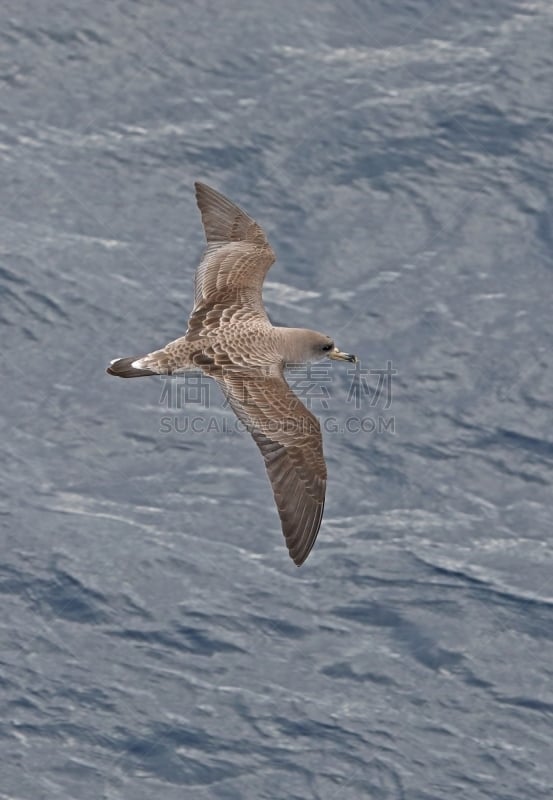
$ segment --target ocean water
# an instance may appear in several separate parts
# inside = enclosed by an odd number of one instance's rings
[[[5,800],[148,800],[153,797],[234,800],[544,800],[552,794],[553,632],[552,548],[553,410],[552,350],[553,6],[547,0],[278,2],[243,0],[120,0],[115,3],[5,0],[0,11],[0,330],[2,345],[1,432],[0,799]],[[329,479],[325,517],[316,547],[301,570],[289,561],[259,454],[212,386],[157,378],[118,382],[103,371],[111,358],[157,348],[185,331],[203,238],[192,187],[198,178],[227,193],[262,223],[278,255],[264,291],[268,312],[275,323],[323,329],[362,361],[356,376],[343,363],[294,377],[295,388],[323,420]]]

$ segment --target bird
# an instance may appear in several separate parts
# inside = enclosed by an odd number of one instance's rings
[[[330,336],[313,330],[273,326],[265,310],[262,298],[262,287],[266,275],[275,260],[275,254],[261,226],[238,206],[216,190],[201,182],[195,182],[195,195],[208,245],[195,274],[194,303],[185,335],[150,353],[115,359],[110,362],[107,373],[123,378],[179,374],[188,370],[199,370],[216,381],[237,418],[251,434],[263,457],[289,554],[297,566],[302,565],[311,551],[320,529],[324,509],[327,473],[319,421],[292,390],[285,378],[285,366],[329,359],[357,363],[357,357],[339,350]]]

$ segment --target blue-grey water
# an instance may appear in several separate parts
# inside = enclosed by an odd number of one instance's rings
[[[0,13],[0,331],[1,335],[0,796],[3,800],[220,800],[533,800],[552,797],[553,640],[552,529],[553,6],[549,0],[369,0],[256,2],[252,0],[122,0],[111,2],[4,0]],[[264,296],[275,323],[323,329],[362,361],[356,380],[342,363],[298,387],[324,422],[329,479],[326,514],[316,547],[300,571],[288,558],[260,456],[247,434],[232,432],[232,415],[214,388],[166,386],[161,378],[121,382],[103,372],[111,358],[155,349],[184,332],[203,238],[192,189],[198,178],[227,193],[261,222],[278,254]],[[380,392],[374,372],[388,365],[397,372]],[[211,430],[182,431],[191,418],[216,422]]]

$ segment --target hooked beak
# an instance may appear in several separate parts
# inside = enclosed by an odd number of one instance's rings
[[[339,351],[336,346],[328,355],[329,358],[335,360],[342,360],[347,361],[351,363],[357,363],[358,359],[355,355]]]

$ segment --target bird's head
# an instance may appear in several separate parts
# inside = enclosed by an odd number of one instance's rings
[[[355,355],[343,352],[336,346],[332,338],[324,334],[313,331],[305,331],[303,342],[305,349],[303,355],[302,361],[318,361],[326,357],[335,360],[343,360],[352,363],[356,363],[358,359]]]

